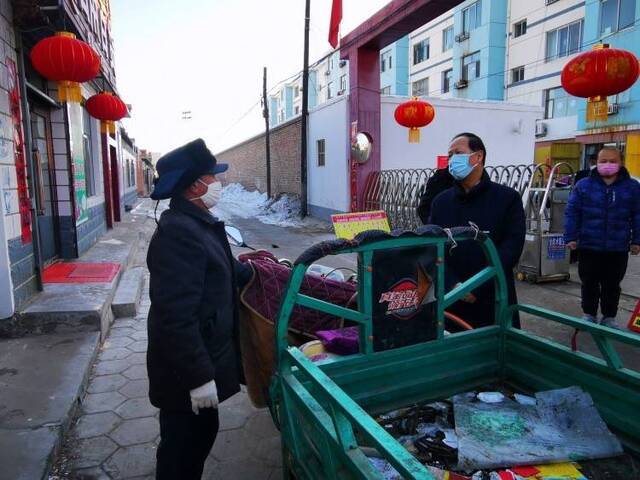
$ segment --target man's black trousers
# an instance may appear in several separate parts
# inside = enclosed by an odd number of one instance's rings
[[[599,305],[604,317],[616,318],[621,289],[620,284],[625,275],[628,262],[628,252],[602,252],[590,250],[580,249],[578,253],[578,266],[579,274],[582,284],[582,308],[584,313],[596,317]]]
[[[214,443],[219,428],[218,409],[207,408],[200,410],[198,415],[188,412],[183,412],[160,410],[160,434],[161,438],[157,453],[156,480],[201,480],[205,462]]]

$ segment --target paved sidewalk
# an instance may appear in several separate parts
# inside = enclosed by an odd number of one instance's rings
[[[147,277],[142,302],[136,317],[116,320],[98,356],[78,418],[68,437],[58,471],[50,478],[109,479],[154,479],[156,449],[159,441],[158,412],[149,402],[147,373],[145,360],[147,344],[146,320],[149,308]],[[256,410],[250,405],[247,395],[243,392],[222,403],[220,409],[221,429],[205,468],[204,479],[257,479],[275,479],[281,477],[280,439],[267,410]]]

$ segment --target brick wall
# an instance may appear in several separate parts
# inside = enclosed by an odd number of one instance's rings
[[[289,193],[300,194],[300,153],[301,131],[301,119],[297,118],[271,130],[270,140],[271,148],[271,178],[272,194]],[[219,163],[227,163],[231,166],[225,176],[226,183],[239,183],[249,190],[257,189],[262,192],[266,192],[266,162],[265,135],[261,134],[215,155]]]

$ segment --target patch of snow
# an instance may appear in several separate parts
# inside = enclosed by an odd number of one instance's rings
[[[154,218],[154,213],[156,210],[156,201],[151,200],[149,201],[143,201],[138,205],[130,212],[132,215],[145,216],[150,218]],[[156,215],[159,220],[161,213],[169,208],[169,199],[159,201],[157,206],[157,210]]]
[[[247,191],[241,184],[229,184],[223,190],[221,200],[212,210],[213,214],[222,220],[229,220],[233,217],[248,218],[256,218],[262,223],[284,227],[291,227],[296,228],[325,225],[322,221],[311,218],[307,218],[303,220],[300,218],[301,202],[297,196],[284,194],[277,199],[269,199],[266,194],[255,191]]]
[[[266,194],[258,191],[248,191],[242,185],[235,183],[224,186],[220,202],[211,209],[212,214],[223,221],[230,221],[233,217],[242,219],[255,218],[265,224],[286,227],[300,228],[305,227],[314,227],[323,228],[327,226],[326,222],[309,217],[303,220],[300,218],[301,204],[300,198],[294,195],[282,195],[277,199],[269,199]],[[153,219],[156,206],[156,201],[143,201],[131,211],[131,215],[146,216]],[[157,218],[159,219],[162,212],[169,208],[169,200],[160,200],[157,209]]]

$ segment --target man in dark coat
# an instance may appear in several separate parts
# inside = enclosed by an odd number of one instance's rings
[[[632,178],[622,164],[621,151],[612,147],[605,147],[598,154],[596,167],[588,177],[578,182],[570,197],[565,214],[565,241],[569,249],[578,251],[578,269],[582,284],[582,307],[585,320],[615,328],[618,305],[621,291],[620,284],[626,272],[629,252],[635,255],[640,254],[640,184]],[[599,305],[603,317],[598,322],[597,317]]]
[[[424,191],[420,197],[419,205],[417,211],[419,218],[423,224],[427,224],[431,213],[431,206],[433,201],[437,195],[450,188],[454,185],[454,179],[446,167],[437,169],[434,173],[428,180],[425,186]]]
[[[208,211],[219,200],[222,186],[215,176],[227,169],[227,165],[218,163],[200,138],[167,154],[158,161],[157,170],[159,176],[151,196],[155,200],[171,198],[169,209],[163,212],[149,246],[147,262],[150,273],[150,292],[151,306],[148,319],[148,342],[147,361],[150,402],[160,409],[160,442],[157,453],[157,479],[200,479],[205,461],[213,445],[219,426],[217,405],[239,391],[240,374],[239,353],[235,344],[238,317],[236,267],[225,232],[224,225]]]
[[[481,231],[486,231],[495,244],[507,280],[509,304],[517,303],[513,270],[519,260],[523,248],[525,236],[525,216],[520,195],[513,189],[491,181],[484,169],[486,149],[481,139],[472,133],[462,133],[453,139],[449,148],[449,171],[455,179],[455,185],[435,198],[432,205],[430,223],[446,228],[468,226],[470,222],[478,226]],[[488,265],[479,243],[466,240],[451,250],[446,259],[447,284],[449,288],[468,279]],[[449,311],[459,316],[476,328],[495,324],[494,290],[492,282],[483,285],[452,306]],[[514,326],[519,327],[519,319],[517,315],[513,319]]]

